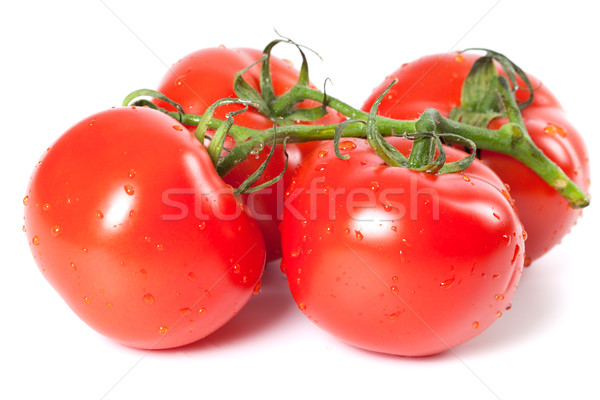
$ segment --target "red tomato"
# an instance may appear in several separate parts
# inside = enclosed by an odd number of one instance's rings
[[[231,48],[220,47],[200,50],[181,59],[168,71],[157,90],[181,105],[188,114],[202,114],[206,108],[221,98],[236,98],[233,83],[235,74],[257,61],[262,55],[262,51],[244,48]],[[268,260],[276,259],[281,256],[280,234],[278,228],[283,207],[283,194],[291,179],[293,172],[303,157],[316,147],[317,143],[289,144],[287,150],[289,157],[287,172],[277,184],[248,196],[244,196],[251,215],[258,221],[265,239]],[[296,84],[299,72],[288,62],[272,56],[271,61],[272,84],[276,95],[281,95]],[[269,153],[270,146],[265,146],[262,152],[241,163],[223,179],[236,188],[263,163]],[[235,117],[235,123],[245,127],[264,130],[273,127],[272,121],[253,108]],[[264,174],[255,184],[260,184],[278,176],[285,166],[285,157],[281,148],[273,157]],[[259,90],[260,64],[245,72],[244,77],[255,89]],[[344,118],[336,113],[331,113],[315,123],[322,124],[338,123]],[[224,119],[226,113],[241,108],[237,105],[218,107],[214,117]],[[306,101],[301,104],[302,107],[313,107],[319,104]],[[166,108],[164,103],[160,105]]]
[[[481,151],[481,160],[492,168],[510,188],[521,219],[528,233],[526,265],[538,258],[560,242],[575,223],[582,211],[570,207],[566,200],[534,173],[517,160],[504,155],[488,151]],[[400,79],[383,100],[378,110],[378,114],[399,119],[416,119],[425,108],[435,108],[447,117],[451,109],[460,105],[461,87],[477,55],[452,53],[447,55],[434,55],[425,57],[404,65],[390,76]],[[552,93],[534,77],[529,76],[535,91],[533,103],[522,112],[524,123],[534,143],[551,159],[579,186],[587,193],[590,183],[590,176],[588,155],[584,141],[576,129],[567,119],[564,111]],[[362,108],[368,111],[378,95],[386,88],[390,81],[390,77],[372,92]],[[497,119],[488,124],[490,129],[497,129],[506,121]],[[519,101],[525,100],[530,94],[520,88],[516,93]]]
[[[429,355],[444,351],[475,337],[493,323],[509,306],[522,272],[524,243],[522,226],[502,182],[490,169],[477,160],[463,173],[435,175],[385,165],[363,139],[341,141],[342,154],[350,154],[348,161],[335,157],[332,142],[309,155],[299,167],[289,188],[282,226],[283,259],[282,268],[286,273],[292,294],[300,309],[318,326],[350,344],[374,351],[407,356]],[[390,143],[407,155],[412,142],[401,138],[391,138]],[[449,162],[466,156],[462,151],[446,147]]]
[[[164,114],[153,110],[133,107],[112,109],[89,117],[67,131],[47,152],[34,170],[24,202],[26,231],[32,253],[42,273],[78,316],[100,333],[129,346],[150,349],[180,346],[202,338],[219,328],[235,315],[250,298],[263,270],[265,257],[264,244],[258,227],[245,213],[229,187],[217,174],[204,148],[183,126]]]

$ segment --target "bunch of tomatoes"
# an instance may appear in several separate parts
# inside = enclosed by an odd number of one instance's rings
[[[91,115],[69,129],[46,152],[35,167],[24,200],[25,227],[32,254],[43,275],[78,316],[98,332],[128,346],[147,349],[173,348],[200,340],[225,325],[260,289],[260,281],[266,262],[279,259],[297,307],[318,326],[355,347],[410,357],[442,352],[477,336],[507,311],[524,268],[560,242],[582,213],[527,167],[509,155],[480,148],[468,167],[448,173],[391,166],[364,137],[345,137],[336,129],[336,139],[266,143],[251,149],[248,157],[219,175],[219,156],[231,154],[249,138],[213,128],[228,123],[259,133],[281,125],[328,130],[353,122],[335,106],[304,99],[286,113],[321,109],[316,118],[283,118],[267,114],[260,107],[236,102],[240,92],[233,83],[243,77],[244,87],[268,100],[282,97],[306,76],[287,62],[256,49],[218,47],[200,50],[181,59],[167,72],[156,91],[162,95],[143,105],[125,105]],[[402,66],[383,81],[357,113],[377,108],[377,118],[414,120],[431,107],[446,117],[461,104],[462,87],[478,57],[472,54],[452,53],[424,57]],[[531,140],[583,191],[589,190],[589,165],[585,144],[550,91],[531,75],[527,75],[535,94],[520,114]],[[400,135],[384,139],[383,147],[410,160],[415,139]],[[445,144],[429,152],[444,155],[446,164],[466,159],[473,150]],[[209,110],[212,125],[200,136],[197,126],[178,116],[193,115],[201,117]],[[513,93],[518,103],[531,98],[531,91],[515,85]],[[486,129],[499,129],[507,120],[501,115],[487,122]],[[236,190],[250,179],[257,190]],[[210,107],[221,99],[233,99],[217,107]],[[220,136],[221,144],[211,145]]]

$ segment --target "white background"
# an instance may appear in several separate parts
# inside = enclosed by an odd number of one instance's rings
[[[584,1],[526,2],[521,0],[368,2],[284,1],[62,1],[6,2],[0,11],[0,117],[2,178],[0,241],[3,258],[0,271],[0,398],[45,398],[80,399],[274,398],[497,399],[600,398],[598,386],[600,277],[597,249],[598,206],[594,203],[563,243],[525,270],[511,310],[478,338],[441,355],[417,359],[387,356],[351,348],[318,329],[295,307],[277,264],[269,266],[261,291],[227,326],[197,344],[169,351],[146,352],[122,347],[95,333],[76,317],[44,279],[34,263],[21,230],[24,195],[28,178],[39,156],[62,132],[84,117],[118,104],[132,89],[156,87],[169,65],[198,48],[218,46],[263,48],[279,32],[318,51],[325,61],[311,57],[312,81],[320,87],[327,76],[333,80],[329,93],[359,107],[375,86],[400,65],[423,55],[470,47],[486,47],[503,52],[543,81],[559,98],[591,148],[592,180],[600,173],[595,149],[598,145],[598,41],[600,34],[597,18]],[[299,62],[291,50],[281,48],[275,54]]]

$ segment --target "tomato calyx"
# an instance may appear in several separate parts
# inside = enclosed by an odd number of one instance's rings
[[[281,125],[288,125],[298,121],[315,121],[327,115],[327,95],[320,106],[309,108],[297,108],[296,106],[304,100],[293,95],[293,89],[299,87],[309,87],[309,71],[307,58],[302,46],[287,38],[272,40],[263,50],[263,56],[254,63],[240,71],[236,74],[233,85],[236,95],[241,99],[251,101],[261,113],[274,121],[278,120]],[[302,61],[297,82],[289,91],[277,97],[272,82],[270,61],[273,48],[280,43],[286,43],[295,46],[301,56]],[[257,90],[244,79],[243,74],[257,64],[261,65],[259,84],[259,90]]]

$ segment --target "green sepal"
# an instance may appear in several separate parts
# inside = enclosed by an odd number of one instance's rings
[[[274,184],[282,178],[287,170],[289,157],[286,148],[288,137],[284,138],[283,145],[283,149],[285,156],[285,163],[284,168],[280,174],[274,178],[257,186],[251,187],[263,174],[274,153],[277,146],[277,140],[276,125],[274,125],[274,129],[273,142],[269,153],[267,157],[260,167],[249,176],[235,191],[236,195],[252,193],[261,190]]]

